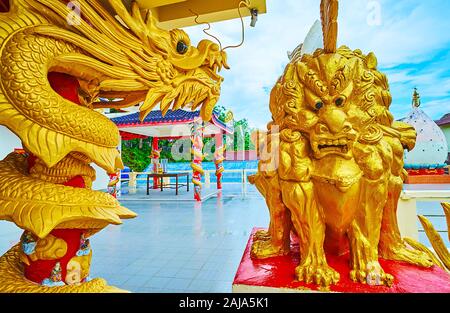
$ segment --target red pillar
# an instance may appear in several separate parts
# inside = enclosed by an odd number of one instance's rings
[[[28,231],[24,232],[21,238],[22,262],[24,276],[29,280],[41,285],[52,287],[83,283],[87,281],[91,260],[92,252],[89,240],[85,236],[85,230],[81,229],[53,229],[48,236],[54,237],[65,242],[66,245],[65,252],[62,247],[59,252],[55,254],[55,258],[45,258],[36,254],[35,248],[36,248],[37,241],[46,242]],[[76,78],[62,73],[49,73],[49,81],[54,90],[66,99],[78,104],[80,103],[78,97],[77,91],[80,86]],[[84,179],[80,176],[75,176],[61,185],[77,188],[87,188]],[[28,156],[28,171],[35,166],[37,157],[31,154]],[[77,264],[81,271],[73,270],[74,266],[68,264]],[[47,242],[53,242],[54,238]],[[23,247],[27,247],[26,252]],[[26,258],[26,262],[22,261]]]
[[[160,151],[158,148],[159,137],[153,137],[152,146],[152,159],[159,159],[160,155]],[[158,178],[154,177],[153,180],[153,189],[158,189]],[[157,166],[155,163],[153,166],[153,171],[156,172],[157,170]]]

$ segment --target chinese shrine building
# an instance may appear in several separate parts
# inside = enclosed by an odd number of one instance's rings
[[[181,110],[169,111],[163,116],[160,110],[153,111],[141,122],[139,118],[139,113],[133,113],[117,117],[110,119],[118,126],[122,140],[129,140],[137,138],[153,137],[152,148],[152,158],[158,159],[160,151],[158,141],[164,139],[180,139],[191,138],[193,158],[191,165],[193,170],[194,198],[201,202],[201,178],[204,173],[201,165],[204,157],[203,146],[203,138],[208,137],[215,137],[215,146],[214,161],[216,165],[217,189],[221,189],[221,178],[223,170],[224,150],[223,137],[227,134],[233,134],[233,121],[222,122],[214,111],[210,122],[203,122],[200,116],[200,111],[187,111]],[[154,186],[158,183],[155,179]]]

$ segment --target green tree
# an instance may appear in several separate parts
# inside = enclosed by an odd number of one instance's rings
[[[218,117],[219,120],[225,123],[226,115],[228,111],[224,106],[218,105],[217,105],[214,110],[214,112]]]
[[[240,119],[242,120],[235,121],[234,124],[234,131],[235,131],[233,139],[233,151],[239,151],[243,149],[246,150],[253,150],[256,148],[251,140],[251,134],[253,130],[249,127],[248,120],[246,119]]]
[[[129,167],[132,171],[137,172],[142,172],[148,167],[151,162],[150,156],[152,151],[151,145],[152,143],[152,138],[147,138],[145,139],[136,139],[124,141],[122,145],[122,158],[125,165]]]

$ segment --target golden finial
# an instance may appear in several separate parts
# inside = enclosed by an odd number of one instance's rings
[[[419,92],[418,92],[416,87],[415,86],[412,100],[412,103],[413,107],[417,108],[420,107],[421,103],[420,96]]]
[[[338,15],[338,9],[339,5],[338,0],[321,0],[321,16],[322,26],[324,41],[324,49],[326,53],[335,53],[337,49],[337,43],[338,25],[337,21]]]

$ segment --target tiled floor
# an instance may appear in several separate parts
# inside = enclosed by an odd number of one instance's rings
[[[244,197],[236,187],[224,186],[224,192],[221,198],[212,198],[200,204],[192,202],[176,202],[136,201],[124,202],[123,204],[139,214],[138,219],[126,220],[122,226],[110,226],[92,238],[93,255],[91,276],[104,278],[112,285],[135,292],[230,292],[233,279],[249,235],[254,226],[268,226],[268,213],[264,200],[251,188]],[[21,232],[14,224],[7,222],[0,222],[0,255],[17,242]],[[419,213],[442,213],[438,203],[419,203],[418,208]],[[438,223],[445,228],[445,219],[439,219]],[[441,236],[447,240],[447,233]],[[421,235],[421,242],[425,240]]]

